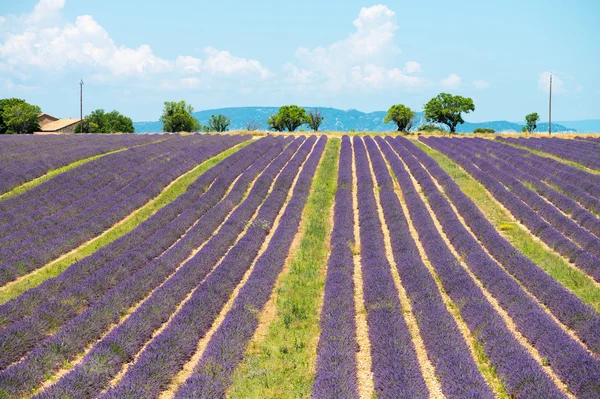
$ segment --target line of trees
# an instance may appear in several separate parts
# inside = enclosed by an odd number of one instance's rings
[[[7,99],[0,99],[0,134],[31,134],[40,130],[38,115],[42,112],[39,106],[30,104],[24,100],[16,98],[9,98]]]

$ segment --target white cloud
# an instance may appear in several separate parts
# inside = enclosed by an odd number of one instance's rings
[[[409,61],[405,63],[405,65],[404,72],[409,73],[409,74],[422,72],[422,66],[417,62],[413,61]]]
[[[483,90],[488,89],[490,85],[489,84],[487,81],[483,80],[477,80],[473,82],[473,86],[477,89],[479,90]]]
[[[446,88],[457,88],[461,83],[461,79],[458,75],[454,74],[452,74],[446,78],[441,80],[441,85]]]
[[[73,23],[63,21],[62,10],[65,5],[65,0],[41,0],[30,14],[20,17],[12,17],[11,32],[6,32],[4,41],[0,41],[0,63],[11,66],[15,69],[28,68],[47,71],[62,71],[70,67],[86,70],[88,74],[106,80],[110,77],[134,77],[141,78],[169,73],[189,75],[194,74],[208,74],[242,78],[253,76],[264,79],[272,74],[257,61],[236,57],[227,52],[208,47],[204,50],[206,60],[188,56],[181,56],[173,61],[162,58],[156,55],[148,44],[141,44],[137,49],[116,44],[103,27],[90,15],[78,16]]]
[[[402,52],[396,45],[396,32],[399,28],[395,12],[384,5],[376,5],[371,7],[361,9],[357,19],[353,21],[355,31],[342,40],[333,43],[328,46],[310,49],[301,47],[295,52],[296,64],[286,63],[283,71],[287,73],[287,81],[292,82],[303,88],[311,87],[323,89],[334,92],[346,89],[368,89],[393,87],[416,88],[426,83],[426,79],[406,75],[423,71],[421,65],[415,61],[406,62],[403,70],[394,66],[393,58]]]
[[[546,71],[539,74],[538,85],[538,90],[539,90],[545,93],[549,93],[549,83],[551,72]],[[552,74],[552,90],[554,94],[559,94],[563,93],[567,91],[564,82],[556,74]]]

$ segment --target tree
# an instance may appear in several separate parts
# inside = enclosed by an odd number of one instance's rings
[[[184,101],[177,102],[165,102],[164,105],[163,113],[160,119],[163,123],[163,131],[168,132],[195,132],[201,130],[201,124],[192,114],[194,111],[194,107],[188,104]]]
[[[29,134],[40,130],[38,115],[42,112],[39,106],[28,104],[25,100],[14,98],[0,100],[0,134]]]
[[[397,104],[392,106],[388,111],[388,112],[384,119],[384,123],[388,123],[392,122],[396,124],[398,128],[397,131],[406,132],[410,131],[413,125],[414,121],[415,114],[410,108],[405,106],[401,104]]]
[[[134,133],[135,130],[133,124],[132,119],[125,116],[114,110],[108,114],[102,109],[97,109],[85,117],[83,121],[83,133]]]
[[[424,107],[425,116],[426,120],[447,125],[453,134],[456,130],[456,125],[464,123],[461,113],[468,113],[475,110],[475,107],[472,99],[456,95],[456,96],[446,93],[440,93],[438,96],[430,100]]]
[[[268,118],[267,123],[272,130],[281,131],[287,130],[291,132],[296,130],[300,126],[309,122],[309,118],[305,109],[295,105],[290,105],[288,106],[282,106],[277,113],[272,115]]]
[[[311,129],[313,129],[314,132],[318,132],[320,126],[324,118],[319,110],[312,110],[308,112],[308,124]]]
[[[259,122],[255,120],[251,120],[247,122],[246,125],[245,129],[248,131],[255,131],[259,129],[260,129],[261,125],[260,122]]]
[[[538,113],[534,112],[529,114],[525,116],[526,125],[525,127],[530,134],[537,128],[537,123],[540,119]]]
[[[225,116],[221,114],[217,114],[219,115],[212,115],[208,123],[208,131],[219,132],[224,132],[228,130],[228,127],[231,123],[230,119]]]

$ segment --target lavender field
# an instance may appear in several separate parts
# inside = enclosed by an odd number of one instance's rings
[[[86,135],[0,137],[0,398],[586,398],[600,398],[600,141],[596,138],[427,137],[381,136],[200,134]]]

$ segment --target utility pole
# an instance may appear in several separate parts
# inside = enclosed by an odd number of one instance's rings
[[[551,134],[551,123],[552,103],[552,73],[550,73],[550,78],[549,97],[549,113],[548,132],[550,136]]]
[[[80,133],[83,133],[83,121],[82,102],[82,95],[84,82],[81,78],[80,85]]]

